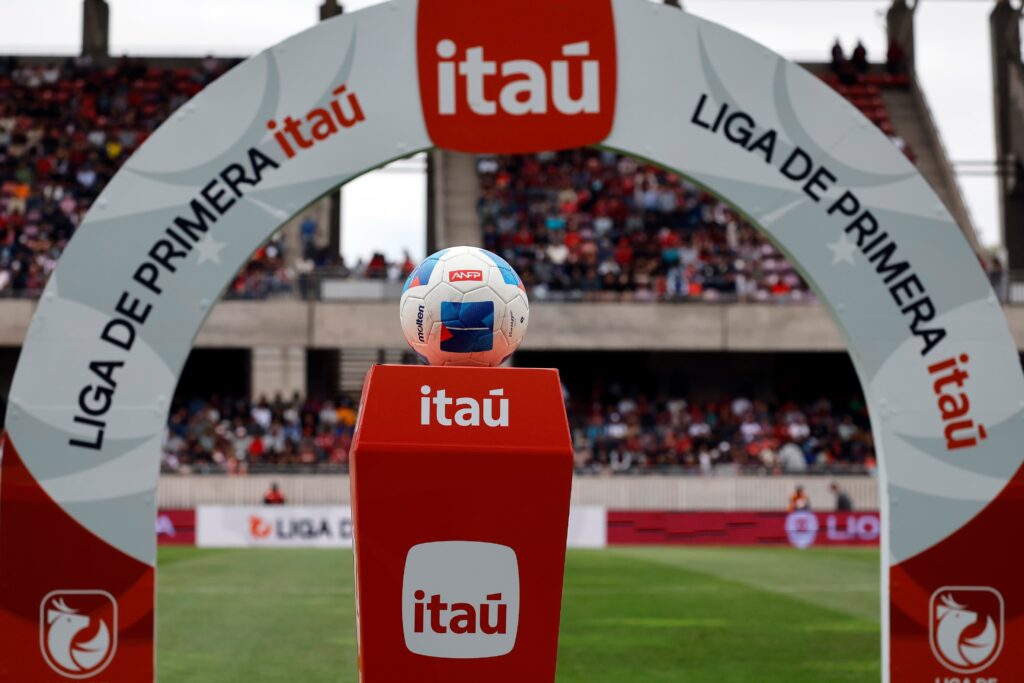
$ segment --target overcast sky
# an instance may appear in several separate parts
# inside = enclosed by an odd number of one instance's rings
[[[918,72],[952,161],[994,159],[994,145],[988,17],[995,0],[920,0],[916,23]],[[280,41],[314,23],[320,0],[111,0],[111,47],[113,54],[247,55]],[[889,0],[683,0],[686,10],[736,30],[795,60],[825,61],[834,38],[838,37],[848,50],[862,38],[873,62],[884,59],[886,41],[884,15]],[[425,189],[421,175],[404,170],[367,175],[345,187],[343,249],[348,257],[364,256],[377,247],[384,247],[393,259],[405,248],[422,257]],[[74,54],[80,47],[81,0],[0,0],[0,53]],[[961,178],[961,186],[984,245],[1000,242],[995,180],[991,177]],[[342,3],[350,12],[375,3],[379,0],[349,0]]]

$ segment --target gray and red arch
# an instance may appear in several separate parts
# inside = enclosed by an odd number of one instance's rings
[[[11,391],[0,498],[0,682],[53,681],[102,673],[105,682],[153,679],[154,509],[161,436],[176,378],[211,306],[249,255],[288,218],[338,185],[393,159],[436,146],[475,152],[507,152],[598,145],[651,160],[713,191],[750,218],[798,265],[844,333],[870,405],[883,494],[883,667],[885,681],[919,681],[968,672],[1009,681],[1024,669],[1024,584],[1018,576],[1022,550],[1002,544],[1008,525],[1024,516],[1024,377],[1000,305],[961,232],[918,172],[872,123],[806,71],[737,34],[677,10],[641,0],[524,0],[514,5],[463,0],[396,0],[322,23],[245,61],[178,110],[126,164],[100,195],[50,280],[29,331]],[[118,614],[112,656],[90,668],[93,656],[59,672],[39,635],[50,613],[47,595],[88,590],[98,610],[109,593]],[[934,634],[956,605],[977,615],[977,628],[951,647]],[[991,616],[996,638],[981,630]]]

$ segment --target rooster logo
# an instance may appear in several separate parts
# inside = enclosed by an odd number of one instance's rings
[[[1003,603],[1001,595],[992,588],[947,587],[941,589],[934,594],[931,601],[931,641],[933,652],[946,668],[959,673],[973,673],[981,671],[991,665],[999,655],[1002,647],[1003,615]]]
[[[270,537],[273,529],[272,525],[261,518],[261,517],[253,515],[249,517],[250,534],[255,539],[265,539]]]
[[[116,602],[110,594],[100,591],[56,591],[46,596],[41,604],[41,650],[47,664],[58,674],[70,679],[85,679],[98,674],[110,664],[116,650],[117,618]]]

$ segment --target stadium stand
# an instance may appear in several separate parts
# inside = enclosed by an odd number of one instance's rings
[[[227,70],[234,62],[208,58],[188,66],[155,66],[143,59],[122,59],[100,66],[87,57],[31,64],[12,57],[0,58],[0,295],[38,297],[65,246],[98,194],[120,166],[174,110]],[[285,241],[279,235],[258,251],[239,273],[225,295],[230,298],[255,299],[295,293],[298,278],[313,271],[329,272],[334,278],[401,280],[411,267],[408,257],[403,263],[386,263],[382,254],[347,268],[343,261],[306,241],[299,252],[287,258]]]
[[[805,301],[813,298],[806,283],[780,253],[757,230],[718,199],[669,172],[608,151],[584,149],[528,155],[481,156],[477,162],[480,190],[476,205],[484,247],[499,253],[516,266],[533,295],[539,299],[588,300],[678,300]],[[887,65],[869,66],[861,46],[849,60],[836,45],[830,69],[814,68],[818,76],[867,116],[913,161],[917,158],[913,147],[896,131],[885,98],[891,93],[908,93],[912,85],[897,47],[891,49]]]
[[[603,391],[597,384],[570,395],[569,415],[579,473],[659,473],[720,474],[740,472],[770,474],[823,473],[864,473],[874,471],[875,460],[866,408],[862,398],[822,398],[810,403],[730,396],[708,400],[629,393],[613,386]],[[270,400],[262,396],[256,400],[215,396],[181,402],[172,407],[164,448],[163,471],[240,474],[273,471],[346,471],[357,414],[355,401],[348,397],[325,401],[277,396]]]
[[[634,160],[595,150],[573,150],[525,157],[481,158],[439,151],[430,154],[428,248],[477,243],[505,253],[519,267],[536,302],[529,348],[626,352],[654,347],[664,351],[712,350],[729,359],[737,351],[843,353],[843,342],[818,306],[772,306],[778,302],[813,302],[813,295],[782,254],[725,205],[677,177]],[[105,182],[172,110],[233,64],[229,59],[110,59],[103,48],[92,58],[0,58],[0,297],[16,295],[27,299],[0,301],[5,323],[0,333],[0,427],[3,398],[37,296],[69,238]],[[347,265],[324,244],[313,245],[301,223],[311,222],[313,232],[327,229],[326,215],[310,211],[262,248],[239,273],[226,295],[239,300],[216,307],[196,346],[238,355],[245,378],[223,387],[181,392],[205,400],[182,402],[172,414],[169,442],[179,469],[208,461],[226,470],[229,460],[217,461],[218,423],[192,433],[192,424],[207,402],[241,424],[252,443],[251,406],[212,398],[215,391],[255,397],[275,394],[329,397],[356,395],[364,372],[373,363],[401,358],[400,336],[393,325],[396,290],[368,285],[399,285],[413,262],[390,263],[378,254],[367,262]],[[803,65],[859,108],[919,165],[973,244],[977,243],[936,130],[913,72],[912,38],[907,53],[885,64],[835,66],[827,62]],[[700,448],[661,447],[668,432],[678,430],[659,421],[669,400],[647,390],[599,399],[598,408],[577,399],[593,392],[573,386],[573,420],[580,465],[591,470],[641,469],[641,462],[701,471]],[[763,399],[757,421],[777,442],[752,454],[745,441],[734,442],[743,421],[720,420],[707,444],[711,462],[772,471],[793,404],[804,417],[819,445],[831,441],[826,457],[810,457],[811,465],[867,467],[871,453],[866,417],[848,405],[848,393],[830,393],[835,420],[817,424],[815,402],[782,391],[780,403],[754,392],[726,392]],[[264,462],[344,464],[336,444],[315,442],[324,403],[279,401],[280,433],[295,434],[285,417],[298,410],[300,434],[305,434],[305,415],[314,414],[312,445],[301,438],[286,450],[275,431]],[[614,415],[624,424],[637,420],[641,448],[598,435],[619,431]],[[685,397],[687,436],[695,411],[708,412],[708,399],[678,390],[673,406]],[[329,298],[321,285],[326,277],[361,287],[356,295]],[[859,438],[835,445],[846,415],[858,427]],[[631,306],[619,302],[700,301],[700,306]],[[648,406],[633,418],[618,404]],[[622,467],[623,452],[630,453],[630,468]]]
[[[478,165],[482,186],[478,209],[483,230],[483,246],[505,257],[518,269],[533,297],[596,300],[623,298],[643,300],[809,299],[807,285],[768,241],[720,201],[670,173],[611,152],[584,149],[557,153],[481,158]]]
[[[70,237],[99,193],[119,167],[176,108],[224,72],[226,66],[218,60],[204,60],[198,68],[157,68],[141,60],[123,59],[110,66],[98,66],[86,57],[50,63],[23,63],[12,57],[0,59],[0,291],[38,295]],[[245,272],[241,277],[262,281],[262,277]]]
[[[587,299],[614,296],[667,299],[807,300],[810,296],[805,282],[770,244],[722,203],[667,172],[605,152],[579,150],[554,154],[483,159],[477,165],[482,188],[477,203],[485,246],[500,252],[517,265],[537,296]],[[0,60],[0,293],[37,296],[74,230],[111,175],[169,114],[232,65],[210,57],[190,66],[156,66],[135,58],[99,65],[87,57],[29,64],[9,56]],[[228,297],[258,298],[295,292],[297,277],[318,270],[338,278],[400,279],[409,264],[360,263],[348,269],[338,258],[306,247],[286,260],[283,241],[277,240],[254,257],[229,289]],[[910,78],[891,60],[887,67],[854,66],[854,60],[834,61],[830,70],[811,66],[825,82],[849,99],[913,159],[916,151],[895,128],[887,106],[887,94],[910,91]]]
[[[355,407],[350,399],[342,399],[338,403],[293,397],[287,400],[277,395],[272,401],[262,397],[256,400],[213,396],[204,400],[196,399],[172,407],[164,448],[163,470],[171,472],[221,472],[232,474],[296,466],[300,469],[337,470],[346,468],[356,417]]]
[[[724,397],[711,401],[683,398],[652,397],[645,394],[611,394],[587,401],[574,396],[569,410],[578,470],[597,473],[660,471],[672,470],[699,474],[750,472],[781,474],[812,472],[847,473],[873,471],[876,465],[866,407],[861,397],[828,399],[823,397],[813,403],[781,402],[742,396]]]

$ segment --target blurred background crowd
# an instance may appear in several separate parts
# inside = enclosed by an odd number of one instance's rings
[[[823,398],[807,403],[740,396],[723,396],[712,401],[626,391],[621,384],[597,382],[573,395],[565,390],[577,471],[596,474],[645,473],[727,474],[761,472],[768,474],[874,472],[875,460],[866,408],[860,397]],[[171,412],[164,445],[163,469],[172,472],[222,472],[233,474],[274,470],[287,465],[293,470],[346,471],[357,414],[354,402],[344,396],[336,401],[321,401],[297,396],[249,399],[218,396],[177,403]]]

